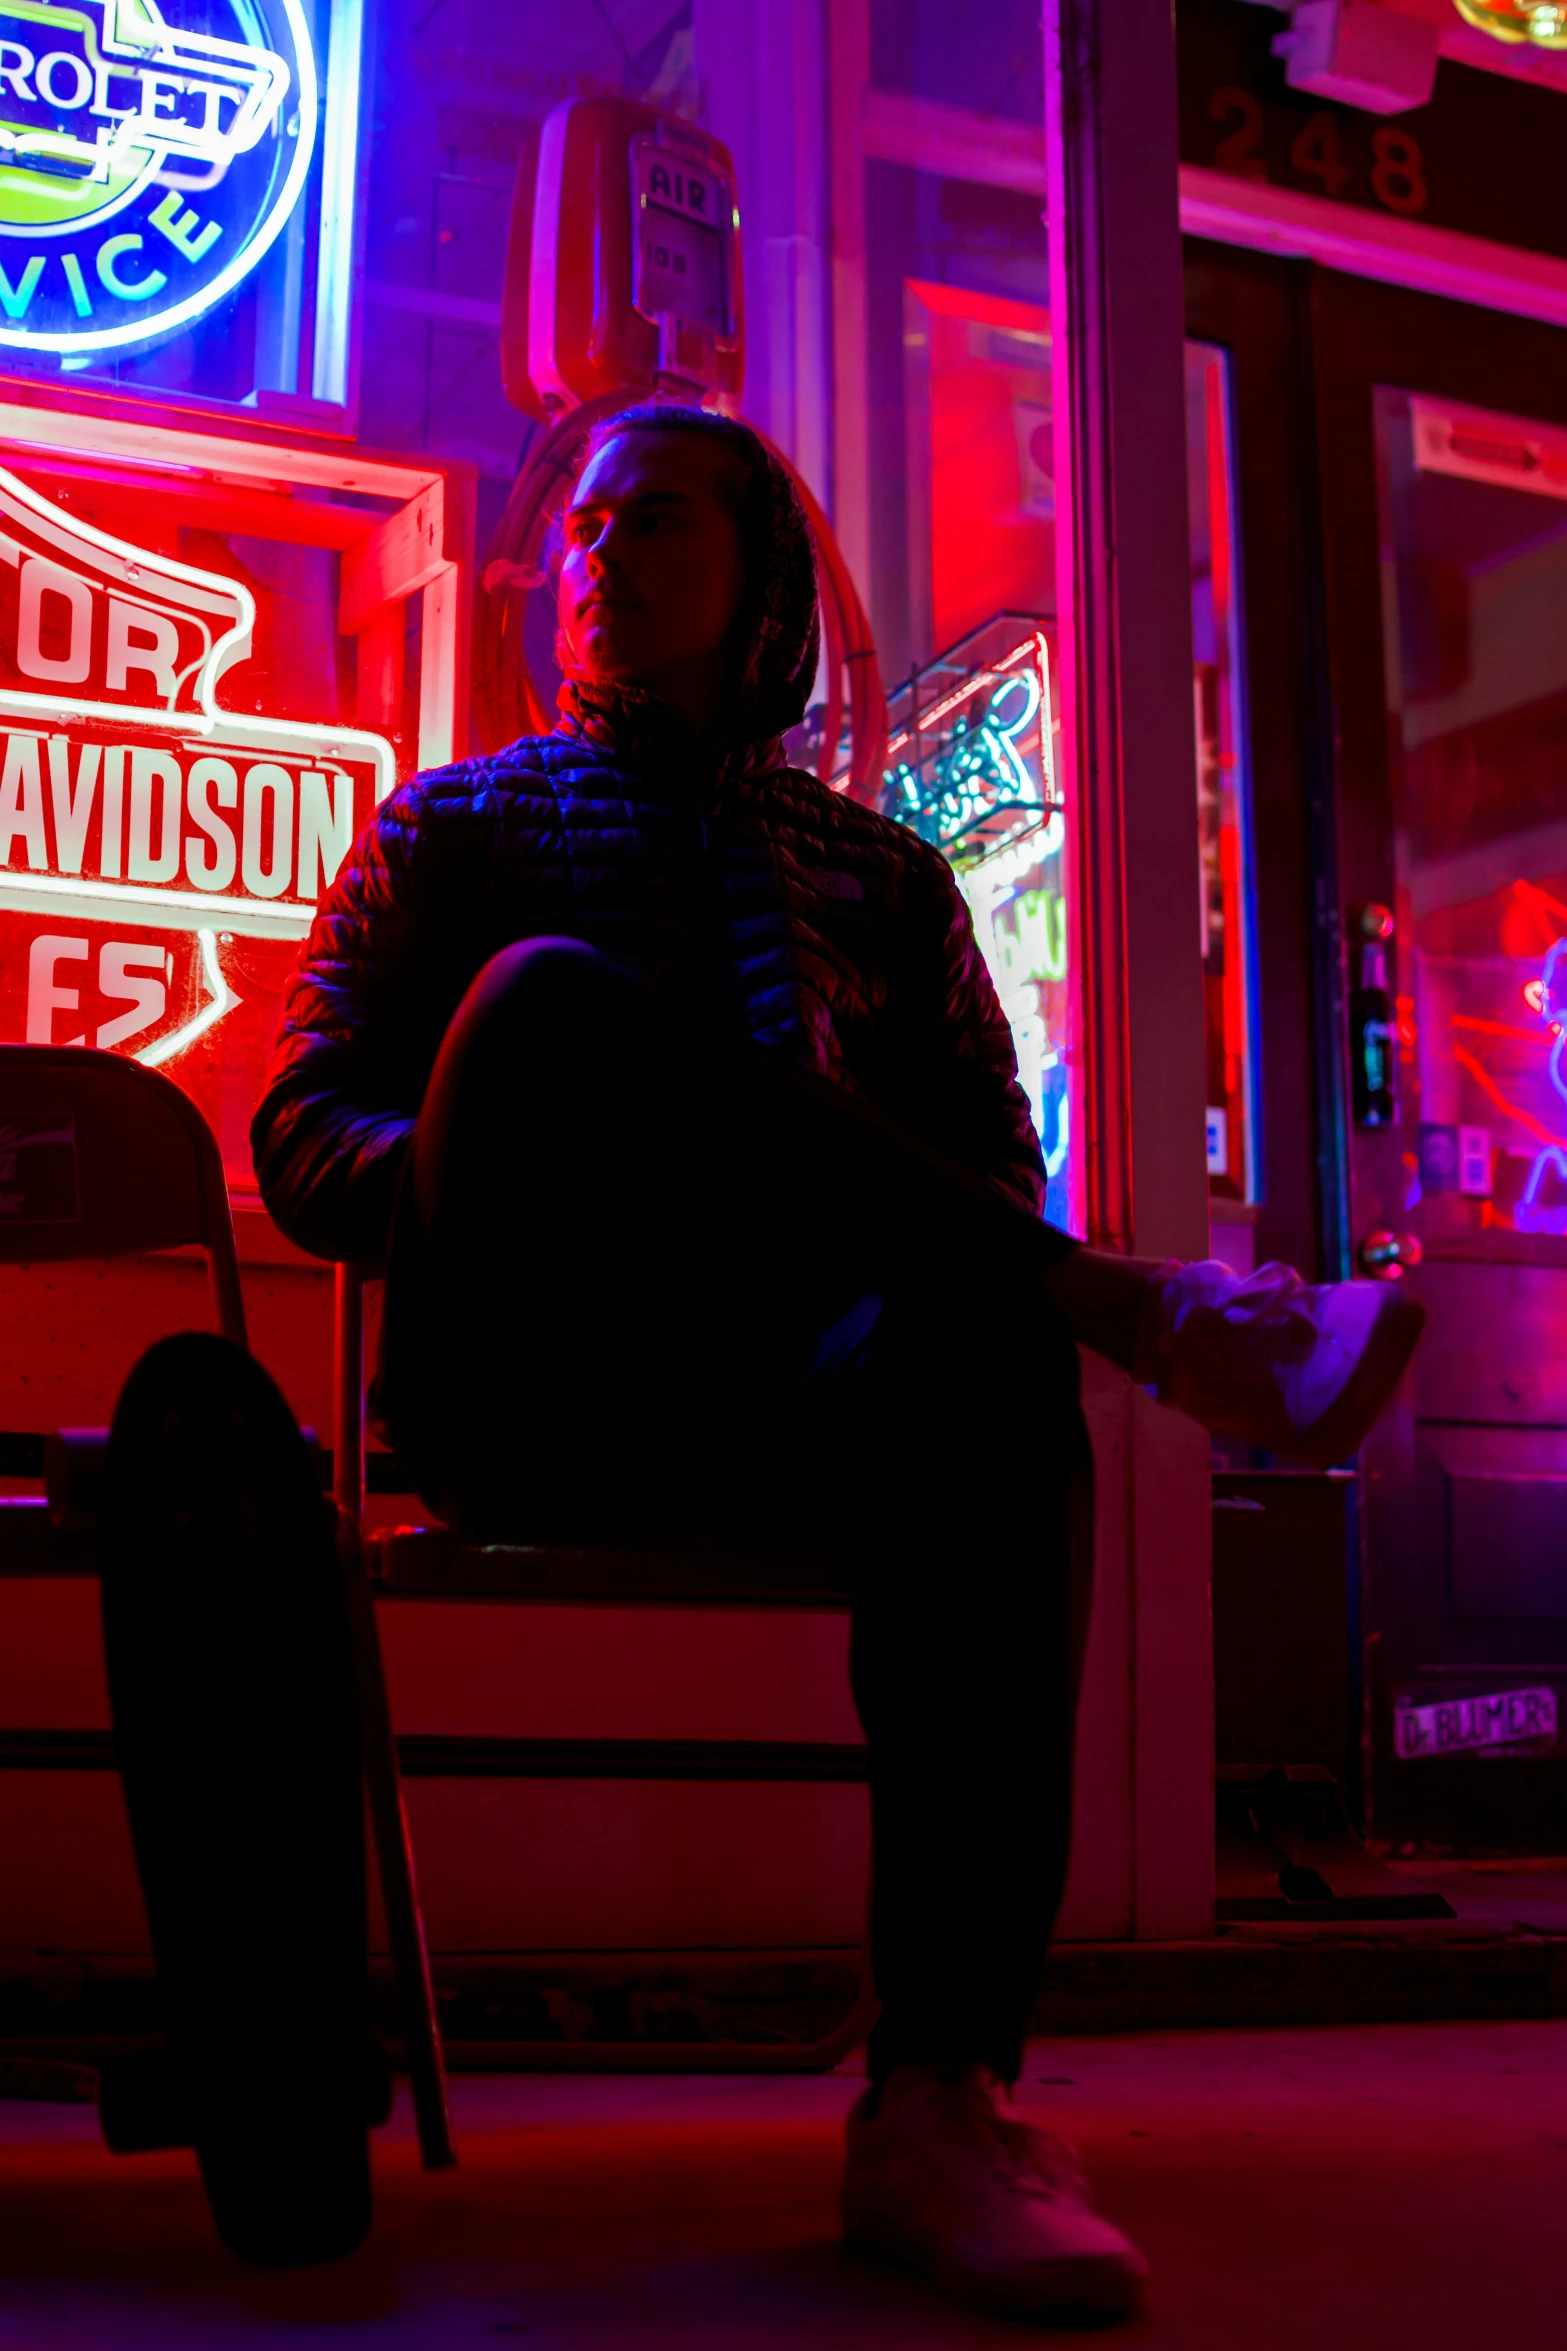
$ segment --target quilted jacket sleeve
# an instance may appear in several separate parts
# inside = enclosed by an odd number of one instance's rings
[[[1028,1100],[1018,1080],[1011,1031],[977,941],[970,914],[947,862],[933,849],[927,849],[922,876],[922,967],[915,995],[922,1012],[918,1087],[932,1141],[1036,1215],[1043,1214],[1046,1174]]]
[[[395,792],[362,832],[321,905],[287,990],[266,1090],[251,1123],[252,1150],[261,1195],[280,1228],[303,1249],[322,1257],[376,1265],[384,1255],[397,1179],[441,1035],[461,992],[461,982],[444,970],[440,908],[462,881],[447,869],[470,828],[441,824],[431,802],[428,777]]]

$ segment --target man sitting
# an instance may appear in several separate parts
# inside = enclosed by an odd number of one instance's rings
[[[1310,1291],[1280,1268],[1243,1287],[1218,1267],[1156,1267],[1093,1255],[1041,1221],[1044,1174],[1008,1031],[949,867],[916,836],[788,766],[779,736],[802,716],[817,666],[816,584],[808,533],[787,475],[744,426],[664,405],[601,426],[566,509],[559,575],[563,718],[554,732],[413,780],[378,810],[327,895],[286,998],[276,1061],[252,1131],[261,1191],[279,1225],[305,1249],[388,1273],[377,1409],[440,1515],[479,1539],[637,1541],[708,1535],[827,1551],[853,1596],[852,1683],[869,1749],[874,1859],[872,1958],[881,2011],[850,2130],[843,2219],[850,2240],[922,2268],[956,2294],[1025,2315],[1120,2314],[1137,2304],[1145,2267],[1128,2239],[1095,2213],[1068,2152],[1014,2114],[1009,2097],[1067,1863],[1074,1692],[1086,1600],[1088,1467],[1075,1342],[1089,1342],[1213,1424],[1301,1457],[1336,1460],[1353,1447],[1409,1355],[1419,1313],[1372,1284]],[[1005,1449],[985,1512],[968,1481],[976,1441]]]

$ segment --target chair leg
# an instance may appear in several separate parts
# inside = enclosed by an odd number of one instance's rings
[[[451,2134],[441,2040],[397,1761],[373,1601],[358,1540],[350,1533],[342,1546],[358,1698],[365,1787],[403,2023],[403,2031],[423,2167],[429,2172],[453,2167],[457,2160]]]

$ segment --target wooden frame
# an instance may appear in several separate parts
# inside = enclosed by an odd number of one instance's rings
[[[466,747],[468,642],[473,521],[471,487],[464,469],[421,466],[335,449],[244,439],[83,412],[0,401],[0,451],[21,463],[132,470],[159,498],[189,509],[192,522],[239,519],[258,535],[333,548],[343,556],[338,621],[340,633],[358,639],[361,721],[387,724],[401,701],[404,607],[414,594],[422,598],[420,726],[415,765],[421,769],[445,764]],[[294,497],[295,489],[349,493],[387,501],[394,509],[386,515]]]

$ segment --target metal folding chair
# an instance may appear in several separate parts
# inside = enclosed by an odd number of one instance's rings
[[[364,1283],[356,1267],[339,1265],[336,1284],[334,1489],[343,1522],[360,1530],[366,1573],[356,1588],[406,1602],[465,1599],[560,1605],[719,1607],[742,1605],[846,1612],[848,1601],[821,1561],[805,1556],[743,1553],[680,1545],[624,1551],[502,1544],[468,1545],[447,1526],[364,1531],[368,1473],[379,1496],[409,1493],[407,1476],[392,1454],[365,1452]],[[463,1776],[556,1777],[562,1776],[863,1782],[868,1774],[864,1747],[800,1744],[751,1748],[721,1741],[530,1741],[467,1739]],[[876,2019],[877,2005],[862,1951],[858,1996],[843,2023],[814,2041],[793,2043],[571,2040],[487,2042],[462,2049],[462,2063],[517,2070],[808,2072],[828,2070],[862,2042]]]
[[[0,1265],[105,1258],[194,1245],[206,1255],[218,1328],[236,1346],[247,1347],[245,1315],[226,1184],[216,1140],[198,1110],[170,1080],[127,1059],[87,1048],[0,1045]],[[339,1549],[349,1602],[365,1785],[401,2008],[407,2059],[425,2168],[454,2163],[441,2049],[371,1595],[365,1580],[360,1511],[343,1520]],[[46,1497],[0,1501],[0,1575],[96,1575],[96,1498],[107,1442],[105,1430],[64,1430],[0,1435],[0,1472],[45,1478]],[[38,2067],[24,2066],[24,2075],[37,2095]],[[360,1425],[363,1408],[356,1394],[349,1425]]]

